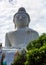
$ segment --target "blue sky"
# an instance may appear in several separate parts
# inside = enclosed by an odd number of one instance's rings
[[[5,44],[5,36],[6,32],[8,32],[14,30],[13,17],[13,15],[17,12],[18,8],[23,7],[25,7],[26,11],[29,13],[31,20],[29,27],[35,30],[40,34],[44,33],[45,32],[46,34],[46,0],[0,0],[0,43],[3,43],[3,47]]]

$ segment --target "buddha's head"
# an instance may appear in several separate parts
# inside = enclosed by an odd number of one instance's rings
[[[21,9],[20,7],[18,11],[14,16],[13,21],[15,25],[17,28],[21,28],[28,27],[30,20],[29,14],[26,12],[25,8],[21,7]]]

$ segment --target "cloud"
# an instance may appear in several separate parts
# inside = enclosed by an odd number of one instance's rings
[[[36,24],[34,29],[38,31],[38,33],[39,33],[42,34],[40,33],[46,32],[46,28],[43,26],[37,23],[38,24]]]
[[[1,29],[0,34],[0,42],[5,43],[4,39],[5,41],[5,36],[6,32],[8,32],[14,30],[13,17],[13,16],[18,10],[18,8],[23,7],[25,7],[26,11],[29,13],[31,20],[29,27],[39,32],[39,34],[44,33],[42,32],[46,32],[46,28],[45,30],[46,26],[46,22],[45,24],[46,20],[46,0],[0,0],[0,31]],[[4,44],[3,45],[4,47]]]

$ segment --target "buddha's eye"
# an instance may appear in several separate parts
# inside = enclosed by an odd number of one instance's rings
[[[24,18],[25,18],[25,16],[21,16]]]
[[[18,19],[19,18],[19,14],[18,13],[15,17]]]
[[[19,16],[17,16],[17,19],[19,19]]]
[[[27,18],[27,15],[23,14],[23,18]]]

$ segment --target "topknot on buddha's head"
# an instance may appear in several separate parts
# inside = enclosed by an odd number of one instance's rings
[[[24,7],[20,7],[22,8],[19,8],[18,12],[20,13],[21,12],[26,13],[26,11]]]

